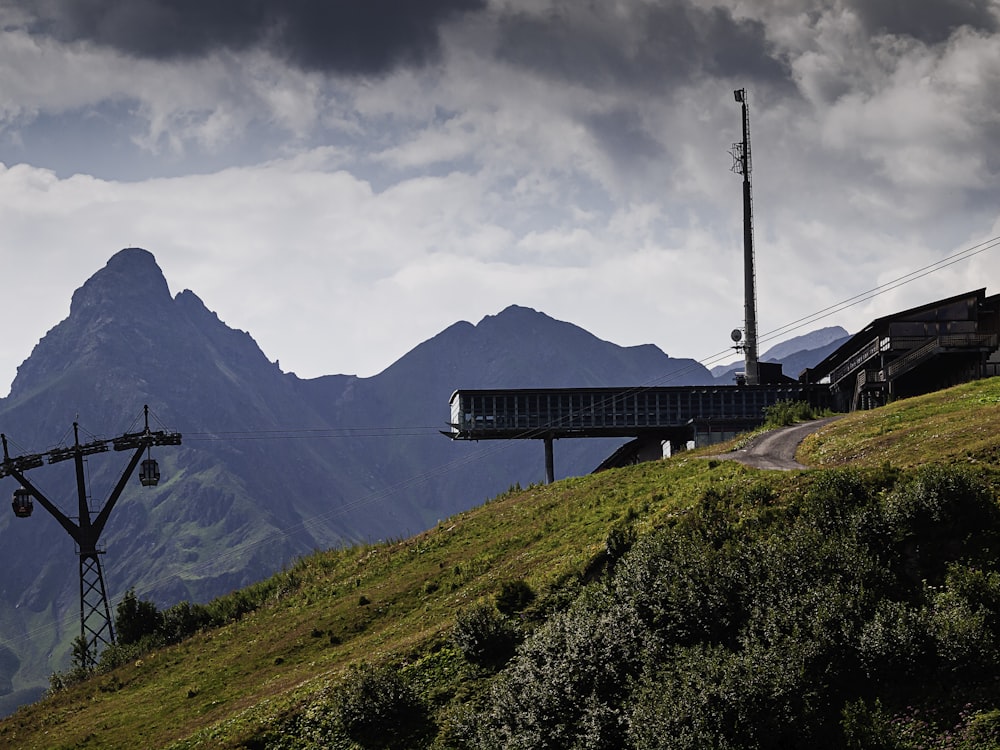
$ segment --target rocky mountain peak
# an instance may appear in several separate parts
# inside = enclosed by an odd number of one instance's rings
[[[140,248],[131,247],[121,250],[112,257],[105,266],[91,277],[72,296],[70,318],[96,310],[124,311],[133,306],[146,308],[171,304],[171,298],[167,282],[152,253]]]
[[[152,253],[140,248],[130,247],[116,253],[73,294],[69,316],[51,329],[35,347],[30,357],[19,367],[11,389],[11,403],[27,393],[62,383],[62,388],[72,388],[81,400],[87,395],[81,390],[94,373],[102,373],[101,392],[110,393],[117,385],[128,391],[132,380],[147,381],[170,368],[173,360],[188,361],[185,350],[191,324],[179,315],[165,278]]]

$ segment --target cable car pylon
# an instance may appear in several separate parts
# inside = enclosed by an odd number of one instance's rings
[[[12,504],[15,515],[20,518],[30,517],[35,500],[58,521],[76,543],[79,560],[80,600],[80,636],[86,644],[86,667],[95,666],[99,647],[115,644],[115,633],[100,558],[104,551],[99,548],[100,537],[121,494],[145,451],[147,458],[142,463],[140,481],[143,486],[155,486],[159,480],[158,465],[149,452],[152,446],[181,445],[180,432],[151,431],[149,427],[149,405],[144,407],[145,428],[141,432],[127,433],[112,439],[100,439],[81,444],[79,440],[79,424],[74,422],[74,443],[71,447],[57,448],[43,453],[9,456],[6,434],[0,434],[4,457],[0,465],[0,478],[11,475],[22,485],[14,491]],[[78,506],[78,514],[76,523],[57,507],[26,477],[25,472],[48,463],[52,464],[70,459],[75,463]],[[134,450],[133,454],[112,491],[96,515],[92,515],[85,481],[84,458],[90,455],[109,451],[109,445],[117,451]]]

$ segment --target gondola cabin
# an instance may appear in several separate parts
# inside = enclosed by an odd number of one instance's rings
[[[33,502],[31,492],[25,488],[21,487],[14,491],[13,496],[12,505],[15,516],[21,518],[26,518],[31,516],[33,511]]]
[[[154,459],[148,458],[141,462],[140,475],[139,477],[141,485],[146,487],[158,485],[160,477],[157,461]]]

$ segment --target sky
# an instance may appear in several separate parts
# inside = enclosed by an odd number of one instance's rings
[[[72,293],[122,247],[139,246],[153,252],[174,294],[190,288],[229,326],[248,331],[272,361],[304,378],[339,373],[372,376],[455,321],[478,321],[513,304],[531,307],[620,345],[655,344],[672,356],[704,359],[725,351],[744,317],[742,188],[730,151],[741,138],[741,111],[732,92],[746,88],[750,118],[759,330],[763,344],[832,324],[854,332],[877,316],[976,288],[1000,293],[1000,251],[989,243],[1000,235],[1000,0],[76,0],[0,0],[0,260],[5,322],[0,344],[0,394],[42,335],[68,315]],[[982,249],[897,287],[892,281],[986,242]],[[859,295],[859,303],[820,318],[813,315]]]

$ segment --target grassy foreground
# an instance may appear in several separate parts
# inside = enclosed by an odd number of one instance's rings
[[[763,472],[691,455],[508,493],[408,540],[313,554],[262,585],[264,602],[226,627],[206,631],[64,690],[0,722],[0,746],[21,748],[494,747],[722,747],[692,716],[711,716],[734,725],[729,747],[793,746],[772,727],[764,737],[740,735],[754,718],[743,705],[722,694],[684,714],[666,711],[732,682],[750,695],[749,680],[772,669],[775,681],[764,686],[771,701],[777,685],[834,708],[780,702],[786,724],[811,716],[801,731],[827,731],[834,724],[858,747],[992,747],[991,696],[978,685],[959,707],[947,705],[949,728],[962,724],[964,745],[930,744],[946,731],[929,720],[929,704],[944,698],[900,692],[884,675],[924,667],[923,655],[946,675],[964,670],[981,632],[1000,630],[1000,602],[985,601],[1000,590],[986,536],[960,548],[950,537],[915,581],[911,550],[894,525],[922,482],[996,500],[1000,428],[1000,380],[992,379],[846,417],[806,440],[798,459],[810,466],[868,468],[866,472]],[[889,599],[847,600],[847,589],[803,573],[794,602],[780,592],[779,575],[759,559],[799,559],[803,571],[827,570],[845,549],[857,550],[854,563],[869,554],[853,536],[822,559],[808,556],[843,529],[857,530],[862,512],[887,529],[877,543],[900,552],[865,580],[836,572],[860,591],[885,585]],[[821,600],[804,610],[797,601],[819,590],[858,615],[832,635],[819,626],[835,621]],[[969,466],[971,479],[907,477],[909,467]],[[586,706],[552,703],[553,723],[533,715],[523,696],[539,707],[560,691],[579,695]],[[794,665],[739,661],[766,650],[768,642],[800,655]],[[623,654],[596,624],[605,622],[624,643],[632,626],[642,647]],[[799,683],[837,650],[857,661]],[[654,608],[643,597],[680,571],[692,585],[659,593]],[[981,592],[979,608],[967,613],[951,600],[971,588]],[[582,645],[606,648],[545,673]],[[726,569],[745,583],[713,591]],[[595,659],[615,680],[583,673]],[[837,492],[845,492],[843,522],[833,510]],[[921,654],[908,655],[905,637],[918,641]],[[878,515],[882,496],[895,515]],[[457,620],[464,622],[464,640],[455,637]],[[956,534],[972,535],[959,518]]]

